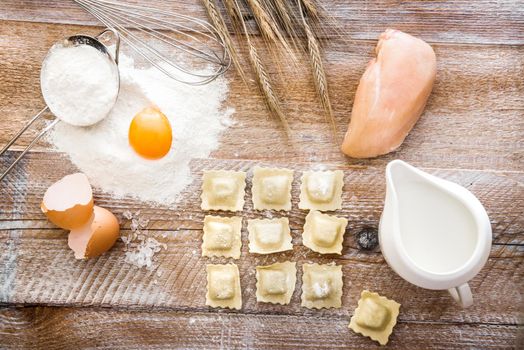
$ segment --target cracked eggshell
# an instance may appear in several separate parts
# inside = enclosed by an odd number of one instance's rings
[[[119,237],[119,233],[120,229],[118,219],[112,213],[105,209],[94,205],[93,214],[91,218],[84,226],[71,230],[68,239],[68,246],[74,251],[76,259],[86,259],[99,256],[111,248]]]
[[[93,208],[94,204],[93,200],[92,189],[86,176],[82,173],[74,173],[65,177],[51,185],[46,191],[41,204],[41,210],[47,216],[48,220],[61,228],[70,230],[82,226],[90,219],[93,214]]]

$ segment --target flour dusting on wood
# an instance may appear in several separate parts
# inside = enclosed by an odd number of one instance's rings
[[[18,246],[20,241],[21,231],[17,230],[12,230],[9,235],[9,240],[4,244],[7,246],[4,253],[4,258],[0,270],[0,302],[5,303],[10,302],[15,287],[17,272]]]
[[[122,235],[121,238],[125,245],[125,261],[130,264],[140,268],[146,267],[149,271],[155,268],[153,264],[155,254],[159,252],[163,249],[167,249],[167,244],[159,242],[154,238],[147,235],[147,231],[145,231],[150,220],[140,217],[140,210],[133,214],[133,213],[127,210],[123,214],[123,218],[131,221],[130,227],[130,231],[128,235]],[[161,277],[161,272],[157,271],[157,276]]]

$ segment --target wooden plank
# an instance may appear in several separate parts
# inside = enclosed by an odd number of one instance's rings
[[[207,313],[153,312],[138,312],[85,308],[39,308],[0,309],[0,338],[5,349],[39,349],[44,348],[49,350],[79,348],[126,349],[318,349],[383,349],[378,344],[347,329],[349,317],[287,317],[276,315],[247,315],[228,313],[211,314]],[[429,323],[419,322],[400,322],[396,326],[388,344],[387,349],[478,349],[480,343],[483,349],[506,349],[517,347],[516,339],[518,332],[517,325],[467,324],[453,324],[442,322]]]
[[[476,302],[472,308],[462,309],[454,303],[446,291],[423,290],[408,283],[391,271],[378,251],[363,252],[353,247],[355,244],[350,234],[346,238],[342,256],[316,254],[301,245],[300,231],[293,230],[294,251],[263,256],[248,253],[246,232],[244,222],[242,255],[240,260],[235,261],[240,269],[243,294],[243,306],[241,313],[257,314],[312,315],[319,317],[347,316],[356,303],[362,290],[369,289],[395,299],[403,305],[401,320],[410,321],[436,320],[449,322],[516,323],[519,315],[519,295],[524,273],[524,247],[515,245],[497,245],[493,247],[489,261],[482,271],[470,282]],[[0,302],[17,305],[96,306],[131,308],[221,312],[205,306],[206,275],[205,263],[227,263],[229,259],[219,258],[209,259],[200,257],[201,230],[161,230],[149,231],[149,235],[166,244],[168,248],[158,253],[154,270],[138,269],[124,262],[123,244],[119,242],[112,250],[99,258],[86,261],[73,260],[73,252],[68,249],[66,232],[56,229],[0,230],[0,246],[4,247],[0,252]],[[344,280],[344,292],[341,309],[308,310],[300,306],[301,273],[290,305],[276,305],[257,303],[255,295],[255,265],[265,265],[284,260],[297,261],[300,272],[303,262],[329,263],[334,262],[343,266]]]
[[[432,42],[489,43],[520,44],[524,43],[524,9],[518,2],[511,0],[496,1],[483,0],[472,2],[467,0],[430,2],[419,0],[400,1],[392,0],[367,0],[363,1],[327,0],[319,2],[334,18],[340,31],[349,39],[374,40],[380,32],[388,27],[392,27],[419,35]],[[96,19],[83,11],[71,1],[63,0],[4,0],[0,19],[11,20],[71,24],[95,25]],[[200,18],[205,18],[205,13],[200,3],[194,0],[181,0],[167,3],[160,0],[149,0],[148,6],[175,11]],[[137,0],[126,0],[126,3],[142,3]],[[332,37],[336,31],[329,31],[325,34]]]
[[[240,160],[213,160],[195,159],[191,165],[195,181],[181,193],[182,201],[175,208],[155,207],[129,199],[115,199],[110,195],[95,190],[95,202],[119,215],[126,209],[135,211],[140,209],[143,214],[152,220],[151,227],[155,229],[201,229],[205,213],[200,208],[200,191],[202,171],[208,169],[231,169],[249,171],[254,165],[288,167],[295,170],[295,178],[292,189],[293,205],[292,210],[281,214],[289,217],[292,229],[302,229],[306,212],[298,209],[298,203],[301,172],[319,165],[315,162],[300,163],[276,162],[263,162]],[[76,171],[75,167],[65,158],[60,153],[31,153],[6,179],[4,185],[0,187],[0,196],[5,199],[0,203],[0,222],[0,228],[13,229],[34,227],[47,228],[54,227],[47,222],[40,209],[40,203],[46,189],[55,181],[68,174]],[[432,169],[430,167],[429,172],[460,184],[471,190],[485,206],[492,223],[495,241],[499,243],[524,244],[524,175],[520,173],[505,173],[481,171]],[[384,167],[364,167],[322,163],[329,169],[341,169],[345,171],[345,186],[343,192],[343,209],[336,212],[350,219],[348,232],[357,233],[364,225],[378,227],[385,191]],[[245,218],[254,218],[270,214],[253,210],[251,198],[251,176],[248,180],[245,209],[242,214]],[[9,159],[4,159],[3,162],[13,161],[14,152]]]
[[[293,131],[292,148],[288,143],[275,120],[269,119],[264,103],[253,85],[246,86],[230,72],[230,93],[227,105],[235,108],[234,125],[222,136],[220,149],[213,154],[214,158],[289,161],[310,161],[382,166],[391,159],[400,158],[420,166],[519,171],[523,169],[524,111],[524,64],[521,58],[524,53],[524,46],[475,46],[435,45],[439,62],[437,82],[424,115],[398,152],[371,160],[356,160],[345,157],[339,150],[339,143],[333,141],[312,87],[312,82],[307,68],[288,67],[286,89],[279,89],[286,101],[286,111]],[[69,34],[84,31],[93,34],[100,29],[32,23],[0,22],[0,42],[0,59],[3,63],[0,67],[0,110],[5,121],[0,126],[0,144],[4,144],[43,104],[39,89],[39,65],[51,43]],[[375,42],[362,42],[343,51],[336,45],[326,47],[327,66],[340,140],[347,128],[354,93],[361,75],[374,47]],[[34,133],[29,133],[21,141],[20,145],[25,145]],[[278,75],[273,65],[269,65],[272,74],[278,79]]]

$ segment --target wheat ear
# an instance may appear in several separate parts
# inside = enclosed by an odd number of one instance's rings
[[[302,17],[303,26],[306,34],[308,51],[313,77],[314,85],[323,107],[327,115],[327,119],[331,125],[333,136],[336,137],[337,130],[329,95],[327,79],[322,60],[319,42],[310,27],[302,11],[301,0],[298,0],[300,13]]]
[[[278,117],[281,122],[288,137],[290,136],[290,130],[289,125],[285,116],[281,108],[280,102],[278,98],[273,89],[272,84],[268,75],[259,57],[255,46],[248,40],[249,52],[249,56],[251,64],[255,72],[256,79],[260,89],[264,95],[268,107],[272,113]]]
[[[300,40],[295,27],[297,22],[295,15],[295,12],[288,2],[288,0],[273,0],[274,4],[274,11],[276,15],[280,20],[282,27],[290,39],[292,44],[295,49],[302,51],[304,47],[301,40]]]
[[[313,0],[299,0],[301,1],[301,4],[300,3],[299,4],[299,8],[302,12],[301,6],[302,3],[307,13],[315,18],[319,19],[319,12],[317,7]]]
[[[262,4],[260,0],[246,0],[262,35],[267,41],[269,49],[272,44],[278,44],[283,47],[289,56],[291,58],[295,61],[297,59],[293,51],[285,38],[285,34],[283,34],[277,24],[277,20],[273,18],[272,13],[268,11]]]
[[[234,20],[238,20],[239,21],[238,25],[242,27],[246,38],[248,49],[248,55],[249,61],[255,74],[255,79],[260,90],[264,97],[264,100],[270,112],[279,119],[287,136],[290,137],[290,128],[284,113],[281,107],[280,101],[273,88],[271,80],[258,54],[256,47],[252,42],[244,20],[243,19],[237,0],[224,0],[230,3],[225,7],[230,11],[229,16]]]
[[[223,18],[218,9],[215,0],[202,0],[208,16],[217,32],[220,36],[224,43],[234,65],[238,73],[243,81],[246,82],[245,74],[240,63],[238,53],[234,45],[232,40],[228,29]]]

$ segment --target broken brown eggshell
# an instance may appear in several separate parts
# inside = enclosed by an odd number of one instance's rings
[[[86,259],[96,257],[109,250],[115,243],[119,237],[120,229],[118,219],[112,213],[105,209],[94,205],[93,215],[87,223],[80,227],[72,230],[69,234],[68,241],[68,245],[74,252],[76,259]]]
[[[82,173],[77,173],[68,175],[51,185],[46,191],[41,204],[41,210],[47,217],[49,221],[61,228],[69,230],[82,226],[90,219],[93,214],[93,208],[94,204],[93,200],[92,189],[86,176]]]

